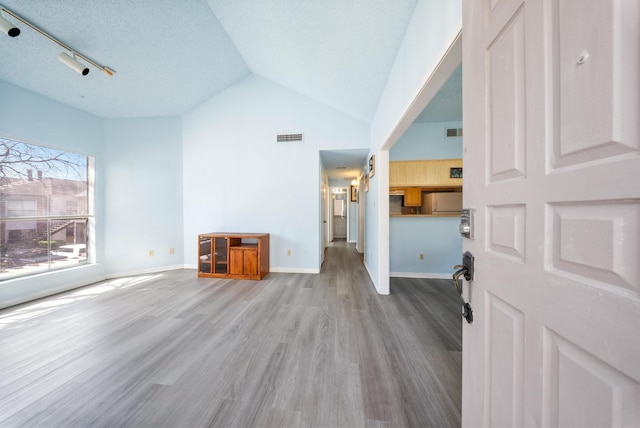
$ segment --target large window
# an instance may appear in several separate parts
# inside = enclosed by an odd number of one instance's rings
[[[73,267],[89,262],[88,246],[93,214],[90,195],[90,183],[93,160],[90,156],[25,143],[0,137],[0,281],[20,276]]]

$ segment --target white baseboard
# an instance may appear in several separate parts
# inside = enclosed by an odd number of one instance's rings
[[[412,278],[435,279],[452,279],[452,274],[440,273],[427,273],[405,272],[391,272],[390,277]]]
[[[107,274],[105,279],[110,279],[121,278],[127,276],[132,276],[148,274],[156,273],[166,271],[173,270],[182,269],[186,267],[185,265],[171,265],[169,266],[164,266],[146,269],[132,271]]]
[[[315,274],[319,274],[320,270],[321,269],[309,268],[300,268],[278,267],[270,267],[269,270],[270,272],[279,273],[294,273]]]
[[[270,272],[279,273],[294,273],[315,274],[319,274],[320,270],[312,268],[304,268],[282,267],[270,267],[269,270]],[[184,264],[186,265],[181,265],[174,268],[175,269],[182,269],[180,268],[197,270],[198,267],[197,264]],[[168,270],[172,268],[163,269],[163,270]]]

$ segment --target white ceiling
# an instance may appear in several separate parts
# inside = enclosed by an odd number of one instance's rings
[[[11,38],[0,32],[0,79],[104,118],[140,117],[180,115],[252,73],[259,75],[367,123],[371,121],[417,0],[184,0],[179,2],[166,0],[0,0],[4,6],[35,24],[95,61],[116,71],[116,75],[110,78],[94,68],[84,77],[71,71],[55,58],[63,49],[7,15],[6,19],[16,24],[22,31],[19,37]]]

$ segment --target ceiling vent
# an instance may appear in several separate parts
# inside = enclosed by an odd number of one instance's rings
[[[445,128],[445,135],[447,138],[458,137],[462,137],[463,133],[463,129],[461,128]]]
[[[301,133],[297,133],[293,134],[278,134],[277,137],[277,142],[302,142],[303,140],[303,134]]]

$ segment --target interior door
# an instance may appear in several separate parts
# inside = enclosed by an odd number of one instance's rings
[[[465,294],[474,310],[474,323],[463,322],[463,426],[640,426],[640,134],[640,1],[629,0],[463,0],[464,206],[475,210],[475,239],[464,239],[463,248],[475,256],[475,279],[465,284]]]
[[[365,201],[364,180],[361,176],[358,183],[357,204],[357,211],[358,219],[357,223],[358,227],[356,248],[359,253],[364,253],[365,247]]]
[[[333,215],[332,222],[332,241],[337,238],[340,239],[347,239],[347,206],[348,202],[346,189],[340,188],[332,188],[332,211]]]
[[[328,245],[328,229],[327,218],[329,217],[328,212],[330,206],[329,197],[329,187],[328,187],[326,175],[323,175],[321,187],[321,222],[322,220],[321,231],[322,236],[321,238],[320,261],[320,265],[322,265],[324,261],[325,251]]]

